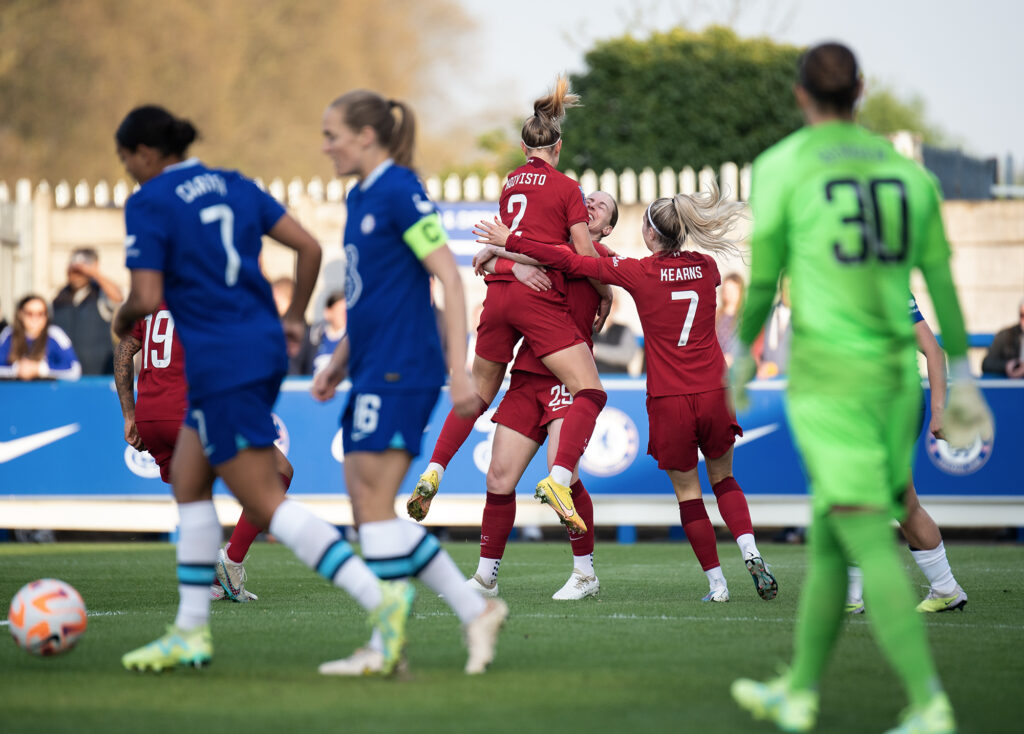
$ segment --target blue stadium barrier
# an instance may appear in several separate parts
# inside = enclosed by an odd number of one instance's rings
[[[0,383],[0,528],[39,527],[97,529],[173,529],[173,505],[149,455],[136,453],[123,440],[123,421],[111,378],[85,378],[76,383]],[[996,440],[958,452],[926,435],[918,443],[914,481],[923,500],[941,525],[1024,527],[1024,490],[1017,451],[1024,443],[1024,380],[987,380],[980,383],[996,416]],[[678,524],[678,512],[669,480],[646,454],[647,432],[644,379],[606,378],[608,400],[581,466],[581,476],[594,499],[599,525],[620,527],[623,541],[636,536],[628,527]],[[746,433],[736,444],[735,473],[750,501],[755,525],[802,525],[807,518],[805,480],[784,418],[783,381],[754,383],[751,408],[739,417]],[[339,418],[345,396],[344,391],[327,404],[316,403],[308,394],[309,379],[288,378],[275,409],[281,431],[281,444],[296,470],[290,493],[306,498],[339,524],[350,523],[344,489]],[[441,525],[478,525],[494,425],[485,414],[449,468],[429,520]],[[519,487],[520,524],[554,524],[554,514],[531,499],[533,483],[547,474],[543,449],[530,465]],[[422,453],[414,462],[400,493],[408,495],[426,463],[450,404],[444,392],[425,434]],[[232,523],[238,505],[224,505],[222,520]],[[149,503],[159,503],[161,517],[149,519]],[[708,491],[709,511],[717,523],[713,495]],[[217,487],[218,498],[228,501],[225,488]]]

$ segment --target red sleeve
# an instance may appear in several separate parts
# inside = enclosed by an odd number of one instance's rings
[[[567,179],[570,185],[566,187],[568,191],[567,212],[567,218],[566,222],[567,226],[571,228],[575,223],[586,223],[590,220],[585,201],[585,196],[581,187],[570,179]]]
[[[495,274],[512,274],[514,262],[508,258],[498,257],[495,258],[494,269]]]
[[[644,268],[639,261],[626,258],[595,258],[578,255],[566,246],[554,246],[533,242],[519,236],[510,235],[506,242],[506,249],[511,252],[516,252],[529,256],[539,262],[570,274],[593,278],[602,282],[621,286],[630,291],[643,277]]]
[[[598,255],[602,257],[612,257],[612,251],[604,245],[597,241],[593,241],[593,244]]]
[[[129,335],[142,342],[144,337],[144,318],[137,320],[133,325]]]

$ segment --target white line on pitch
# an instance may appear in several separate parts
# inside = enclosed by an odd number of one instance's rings
[[[123,615],[127,612],[119,611],[87,611],[86,616],[89,617],[110,616]],[[11,623],[7,620],[0,621],[0,626],[7,626]]]

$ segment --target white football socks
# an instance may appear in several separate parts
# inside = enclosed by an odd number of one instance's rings
[[[476,573],[486,584],[490,585],[496,583],[501,559],[496,559],[480,557],[478,563],[478,567]]]
[[[863,600],[863,573],[861,568],[856,566],[848,566],[848,579],[847,604],[860,604]]]
[[[293,551],[300,560],[315,570],[327,549],[343,538],[337,529],[315,515],[297,501],[286,498],[274,513],[269,526],[270,532]],[[346,591],[367,611],[373,610],[382,602],[379,580],[358,555],[353,555],[340,568],[331,579],[333,583]]]
[[[946,554],[943,542],[940,542],[936,548],[929,550],[915,550],[911,551],[915,561],[929,582],[931,589],[937,593],[944,596],[953,594],[956,590],[958,585],[951,570]]]
[[[735,538],[743,557],[744,561],[748,560],[753,557],[760,557],[754,538],[753,533],[745,533]]]
[[[178,539],[176,546],[176,557],[178,565],[207,566],[213,572],[223,534],[212,499],[178,505],[179,516]],[[179,606],[175,622],[177,627],[186,630],[206,624],[209,620],[211,599],[209,583],[202,585],[179,583]]]
[[[580,556],[573,556],[573,564],[574,570],[578,570],[588,576],[594,576],[593,553]]]

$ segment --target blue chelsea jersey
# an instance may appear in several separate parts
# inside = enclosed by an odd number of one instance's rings
[[[347,218],[345,229],[347,327],[350,343],[349,374],[355,392],[373,388],[435,388],[445,383],[446,371],[434,310],[431,303],[429,274],[412,248],[416,245],[414,233],[426,230],[437,247],[447,239],[437,220],[437,211],[413,171],[387,161],[350,192],[347,199]]]
[[[287,369],[285,341],[269,284],[261,273],[258,260],[264,236],[285,213],[283,206],[238,172],[208,168],[194,158],[164,169],[161,174],[146,182],[125,204],[127,268],[162,271],[164,278],[164,295],[187,356],[185,363],[190,399],[201,399],[211,394],[283,376]]]
[[[909,311],[912,323],[916,325],[919,322],[924,320],[924,318],[920,311],[915,297],[911,294],[909,298]]]

